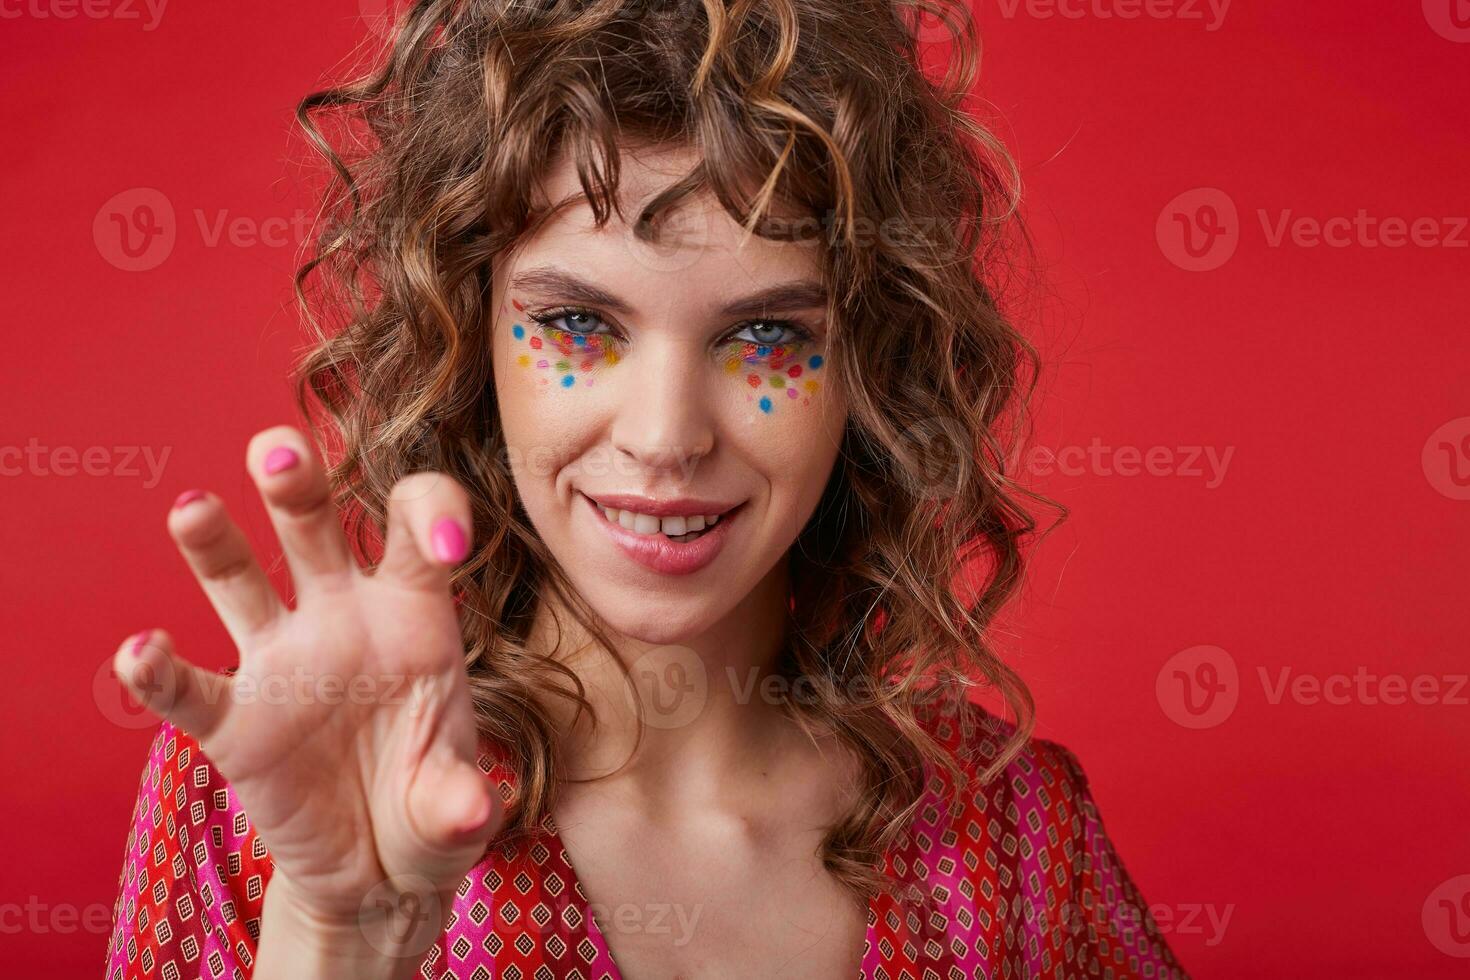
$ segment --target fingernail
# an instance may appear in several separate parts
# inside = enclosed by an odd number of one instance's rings
[[[173,504],[173,508],[177,509],[182,507],[197,500],[204,499],[206,495],[205,491],[197,489],[192,489],[184,492],[177,497]]]
[[[455,519],[446,517],[438,520],[431,529],[431,544],[435,557],[442,562],[456,564],[464,559],[468,552],[468,539],[463,529]]]
[[[299,463],[300,458],[296,451],[289,447],[282,446],[272,449],[266,456],[263,464],[264,472],[269,476],[293,467]]]
[[[130,656],[135,657],[140,655],[144,647],[147,640],[151,634],[152,630],[144,630],[131,637],[131,645],[129,651]]]

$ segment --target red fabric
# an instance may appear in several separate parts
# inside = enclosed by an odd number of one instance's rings
[[[1004,730],[988,715],[976,713],[977,726],[935,712],[924,723],[959,764],[970,785],[960,790],[942,768],[933,769],[917,817],[886,859],[886,870],[901,887],[871,900],[862,975],[866,979],[910,977],[1185,978],[1105,833],[1083,771],[1068,749],[1037,739],[988,785],[973,779],[994,757]],[[189,735],[165,723],[158,731],[142,778],[116,904],[107,978],[111,980],[188,977],[250,977],[271,860],[228,784]],[[535,835],[490,850],[459,887],[448,926],[420,967],[425,980],[478,977],[618,978],[617,967],[553,822],[547,819]],[[480,764],[508,800],[515,798],[512,772],[487,755]]]

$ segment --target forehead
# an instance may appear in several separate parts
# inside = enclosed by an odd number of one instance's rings
[[[669,299],[699,295],[713,301],[758,287],[799,278],[821,280],[821,244],[811,219],[804,242],[773,241],[745,231],[706,189],[660,211],[654,239],[639,239],[632,227],[644,204],[697,167],[700,157],[692,147],[638,145],[621,149],[618,195],[622,213],[611,213],[606,224],[599,228],[581,186],[574,162],[564,153],[540,176],[533,204],[538,208],[570,201],[517,248],[506,273],[552,260],[621,292],[638,288]],[[776,207],[775,216],[793,221],[802,216]]]

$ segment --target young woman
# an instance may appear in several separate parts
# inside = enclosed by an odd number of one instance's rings
[[[974,75],[975,38],[958,5],[877,0],[420,0],[406,13],[387,61],[362,80],[307,97],[299,117],[338,175],[328,225],[299,281],[320,340],[301,367],[301,405],[335,462],[329,467],[298,428],[260,431],[245,455],[294,581],[294,605],[284,605],[217,495],[190,490],[175,501],[167,526],[239,649],[239,668],[222,675],[192,667],[161,628],[130,636],[116,654],[120,680],[163,719],[142,782],[120,885],[107,977],[735,978],[1184,976],[1106,837],[1084,775],[1067,749],[1034,738],[1026,688],[992,651],[983,632],[1019,580],[1023,539],[1035,528],[1003,466],[1033,355],[998,310],[992,289],[1014,204],[1003,154],[960,105]],[[942,80],[921,69],[919,39],[946,20],[956,28],[954,69]],[[997,692],[1009,723],[969,703],[977,684]],[[932,465],[942,439],[964,448],[946,467]]]

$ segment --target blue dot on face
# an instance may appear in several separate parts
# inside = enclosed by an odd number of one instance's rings
[[[570,388],[575,382],[575,376],[570,374],[562,376],[560,384],[565,388]]]
[[[809,358],[808,364],[811,369],[819,369],[822,365],[824,360],[821,355],[814,355]]]
[[[585,346],[586,342],[586,335],[577,335],[574,339],[574,344],[577,346]]]
[[[771,349],[769,346],[761,345],[757,345],[757,356],[764,357],[770,354]]]
[[[521,339],[525,336],[525,331],[523,326],[519,324],[515,324],[513,327],[513,336],[517,339]]]
[[[769,413],[773,410],[773,403],[769,397],[762,397],[759,401],[759,406],[762,412]]]

